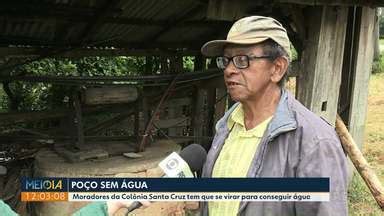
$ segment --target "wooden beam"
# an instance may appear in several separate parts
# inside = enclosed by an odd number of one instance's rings
[[[345,123],[347,125],[349,125],[349,115],[351,100],[353,80],[352,77],[354,78],[356,61],[358,52],[357,48],[360,23],[360,19],[356,19],[361,16],[361,7],[350,7],[348,14],[348,20],[346,38],[345,43],[343,64],[342,79],[340,87],[339,102],[338,113]]]
[[[209,88],[207,91],[207,100],[206,104],[207,108],[207,117],[206,130],[204,134],[206,136],[213,136],[214,134],[214,130],[215,114],[216,96],[216,88]],[[210,145],[210,143],[204,143],[205,147],[206,146]]]
[[[135,141],[136,137],[134,136],[86,136],[84,137],[86,141],[117,141],[126,140]],[[39,136],[12,136],[0,135],[0,142],[19,141],[31,141],[36,140],[42,138]],[[175,140],[191,140],[198,139],[212,141],[213,137],[201,136],[203,137],[189,136],[168,136],[168,138]],[[70,140],[73,138],[69,136],[54,136],[47,138],[43,138],[45,139],[62,140]],[[153,138],[158,139],[162,139],[165,137],[163,136],[153,136]],[[125,144],[131,147],[135,147],[133,146],[135,145],[130,142]]]
[[[81,33],[79,38],[81,39],[80,44],[87,45],[85,44],[89,43],[91,37],[97,28],[98,29],[102,24],[103,26],[102,19],[108,15],[120,1],[121,0],[105,0],[101,8],[98,9],[94,17],[93,18],[83,30],[83,32]]]
[[[125,17],[117,17],[107,16],[100,19],[100,23],[105,24],[127,25],[134,26],[157,27],[164,27],[169,26],[173,24],[174,27],[208,27],[212,28],[229,27],[232,25],[233,21],[219,20],[185,20],[174,24],[171,20],[165,19],[152,19]],[[34,14],[26,13],[26,14],[19,11],[16,14],[14,11],[0,10],[0,18],[6,18],[9,20],[27,20],[31,22],[36,22],[69,23],[73,25],[74,23],[81,24],[90,22],[94,18],[93,15],[74,15],[70,13],[64,14],[52,14],[52,12],[46,13],[48,12],[42,11]]]
[[[227,103],[227,98],[228,96],[226,88],[225,87],[223,88],[216,88],[216,93],[215,110],[214,121],[213,126],[215,126],[219,119],[220,119],[224,116],[227,106],[226,101]]]
[[[315,6],[325,6],[323,5],[330,6],[363,6],[376,7],[380,7],[384,6],[384,1],[382,0],[368,0],[370,1],[364,0],[274,0],[274,2],[283,3],[289,3],[306,5]]]
[[[89,88],[82,90],[82,100],[83,104],[88,105],[112,104],[116,104],[129,103],[136,100],[138,97],[138,91],[136,87],[128,86],[121,86],[117,87],[111,87],[93,88]]]
[[[68,109],[57,109],[59,110],[51,111],[43,111],[23,112],[15,112],[1,113],[0,116],[0,125],[14,124],[17,123],[33,121],[48,119],[60,118],[70,114],[70,110]]]
[[[172,49],[168,52],[174,52],[175,48],[182,48],[195,50],[199,50],[203,44],[207,39],[195,39],[197,40],[183,41],[157,42],[156,41],[144,40],[140,42],[134,41],[118,41],[112,40],[112,42],[105,42],[101,41],[89,46],[91,51],[93,48],[99,49],[114,50],[109,47],[114,47],[114,49],[143,50],[159,49],[165,52],[165,50]],[[43,47],[40,49],[45,50],[49,48],[53,51],[51,55],[53,57],[61,53],[65,53],[73,51],[78,49],[80,50],[84,50],[84,46],[76,42],[70,41],[64,44],[56,44],[51,41],[46,41],[38,39],[31,37],[0,37],[0,47],[10,47],[10,45],[17,47]],[[58,53],[57,49],[60,49]]]
[[[20,1],[4,0],[0,2],[0,13],[7,13],[20,14],[32,16],[35,15],[35,17],[42,13],[47,15],[54,16],[64,15],[67,14],[77,16],[82,16],[82,15],[86,17],[93,16],[97,14],[101,7],[87,6],[76,6],[68,4],[54,3],[50,3],[46,1],[33,2],[29,1]],[[123,12],[122,9],[114,9],[112,12],[115,14],[120,14]]]
[[[337,115],[336,127],[336,131],[339,136],[342,145],[344,150],[346,151],[347,155],[351,160],[357,170],[368,187],[370,191],[377,203],[380,207],[383,212],[384,210],[384,188],[372,167],[367,161],[358,147],[355,142],[341,118]]]
[[[211,38],[206,38],[204,39],[198,39],[186,41],[177,41],[159,42],[147,40],[137,41],[119,41],[115,40],[103,41],[96,42],[93,44],[89,44],[89,50],[96,49],[102,49],[111,50],[116,49],[141,50],[146,49],[144,50],[159,49],[164,51],[170,49],[172,53],[177,48],[181,48],[193,50],[199,50],[206,40]],[[42,47],[41,49],[45,51],[50,47],[53,52],[46,57],[60,55],[60,53],[64,53],[71,52],[78,49],[83,51],[85,46],[77,42],[71,41],[61,44],[56,44],[52,41],[49,41],[38,39],[31,37],[8,37],[0,36],[0,47],[10,47],[10,45],[17,47]]]
[[[156,120],[153,122],[158,128],[163,129],[167,129],[165,128],[173,129],[176,127],[183,127],[187,126],[190,119],[190,117],[177,117],[172,113],[165,119]],[[171,136],[175,136],[175,134],[169,134]],[[173,132],[175,133],[175,131]]]
[[[204,120],[204,101],[206,97],[205,90],[200,88],[195,88],[195,90],[193,93],[193,101],[192,106],[193,104],[191,116],[193,116],[192,120],[191,131],[192,135],[196,137],[196,139],[194,139],[194,143],[202,144],[203,140],[199,138],[203,136],[204,135],[203,131],[205,123],[206,125],[206,120]]]
[[[173,28],[174,28],[175,25],[182,23],[187,19],[190,19],[191,16],[202,10],[202,9],[207,6],[198,5],[198,6],[193,7],[185,13],[180,15],[179,17],[174,17],[173,21],[171,22],[165,27],[148,38],[143,41],[154,41],[158,40],[161,36]]]
[[[126,119],[131,116],[135,112],[131,110],[133,109],[129,109],[127,112],[121,113],[106,120],[98,123],[95,125],[84,130],[84,133],[87,135],[94,135],[100,133],[100,131],[101,131],[108,128],[120,123],[122,121]]]
[[[97,84],[101,85],[106,83],[110,84],[114,82],[129,82],[124,85],[136,85],[151,82],[162,82],[167,83],[172,80],[173,80],[176,75],[173,74],[169,75],[161,75],[139,76],[106,76],[102,77],[68,76],[0,76],[0,81],[4,81],[8,82],[15,81],[38,82],[47,83],[66,83],[74,85],[84,84]],[[207,79],[211,79],[220,76],[222,76],[222,72],[215,69],[210,69],[212,70],[201,72],[196,71],[192,73],[183,73],[179,75],[178,82],[195,81]]]
[[[247,8],[246,1],[242,1],[222,0],[209,0],[207,12],[207,18],[209,19],[222,20],[232,21],[240,18],[244,16],[246,12]]]
[[[345,38],[346,33],[348,9],[347,7],[337,7],[325,6],[323,7],[313,7],[308,11],[308,29],[306,41],[301,61],[303,67],[297,83],[299,86],[297,94],[299,100],[309,109],[326,119],[330,124],[334,124],[337,112],[337,107],[341,77]]]
[[[357,53],[356,63],[354,67],[355,72],[353,77],[351,77],[352,81],[352,86],[351,103],[349,107],[349,130],[353,138],[359,147],[361,148],[364,140],[364,132],[368,100],[368,86],[372,67],[373,57],[374,33],[374,27],[376,23],[375,14],[376,14],[375,9],[368,7],[362,7],[361,14],[357,19],[361,21],[358,27],[358,40],[356,49]]]
[[[54,111],[49,110],[45,111],[41,111],[19,112],[14,112],[0,113],[0,125],[8,125],[18,123],[22,123],[27,122],[62,118],[71,114],[72,110],[68,109],[57,109]],[[120,104],[119,106],[115,105],[108,105],[89,107],[84,107],[83,113],[88,114],[100,113],[101,112],[120,113],[126,111],[126,107],[125,107]],[[127,106],[130,104],[126,104]]]
[[[75,92],[73,98],[74,102],[75,116],[75,121],[74,121],[77,131],[76,136],[77,134],[77,141],[75,144],[75,146],[79,149],[84,149],[84,129],[82,112],[80,100],[80,97],[77,92]]]
[[[174,51],[170,50],[148,49],[135,49],[103,48],[95,49],[89,48],[82,48],[74,50],[58,53],[53,57],[74,58],[79,58],[87,56],[171,56],[178,55],[189,56],[193,56],[199,54],[201,50],[185,50],[181,51],[177,50]],[[52,48],[26,47],[0,47],[0,56],[5,57],[16,58],[20,58],[35,57],[39,56],[43,53],[51,52]]]

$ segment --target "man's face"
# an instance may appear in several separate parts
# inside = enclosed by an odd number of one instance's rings
[[[274,69],[274,63],[268,59],[264,58],[265,59],[254,59],[249,61],[249,67],[245,69],[239,69],[235,67],[232,61],[230,63],[224,70],[224,78],[227,89],[232,99],[232,100],[242,102],[250,101],[256,98],[260,95],[266,90],[269,85],[277,85],[271,79],[272,73]],[[261,45],[252,45],[250,46],[227,46],[224,50],[224,56],[228,57],[232,57],[237,55],[258,56],[263,56],[264,54]]]

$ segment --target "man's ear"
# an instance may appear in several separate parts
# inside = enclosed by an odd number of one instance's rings
[[[282,79],[285,73],[287,73],[289,63],[287,58],[283,56],[276,58],[273,62],[274,66],[274,70],[272,71],[271,78],[272,82],[277,83]]]

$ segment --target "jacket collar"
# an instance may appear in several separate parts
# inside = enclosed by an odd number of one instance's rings
[[[267,132],[268,139],[272,139],[280,134],[297,128],[297,122],[294,114],[291,108],[292,104],[293,96],[286,90],[282,88],[280,100],[274,115],[268,127]],[[217,122],[216,127],[216,131],[228,132],[227,123],[229,117],[234,110],[234,109],[241,103],[237,102],[227,111],[221,120]]]
[[[291,108],[292,106],[293,95],[290,94],[287,90],[283,89],[282,90],[281,97],[273,118],[268,128],[268,133],[269,139],[272,139],[282,133],[285,132],[296,129],[297,127],[297,122],[294,114]]]

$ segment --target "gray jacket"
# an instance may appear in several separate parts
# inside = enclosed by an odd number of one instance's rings
[[[282,90],[281,98],[276,111],[259,145],[247,174],[249,178],[258,177],[330,177],[330,202],[241,202],[237,215],[248,216],[340,216],[348,215],[347,210],[347,166],[346,157],[344,153],[338,137],[333,127],[306,108],[299,102],[286,90]],[[236,104],[225,113],[224,117],[219,120],[216,126],[216,133],[202,173],[202,177],[211,177],[213,167],[221,149],[229,132],[226,122],[231,113],[238,104]],[[202,215],[208,215],[208,207],[207,203],[202,203]]]

